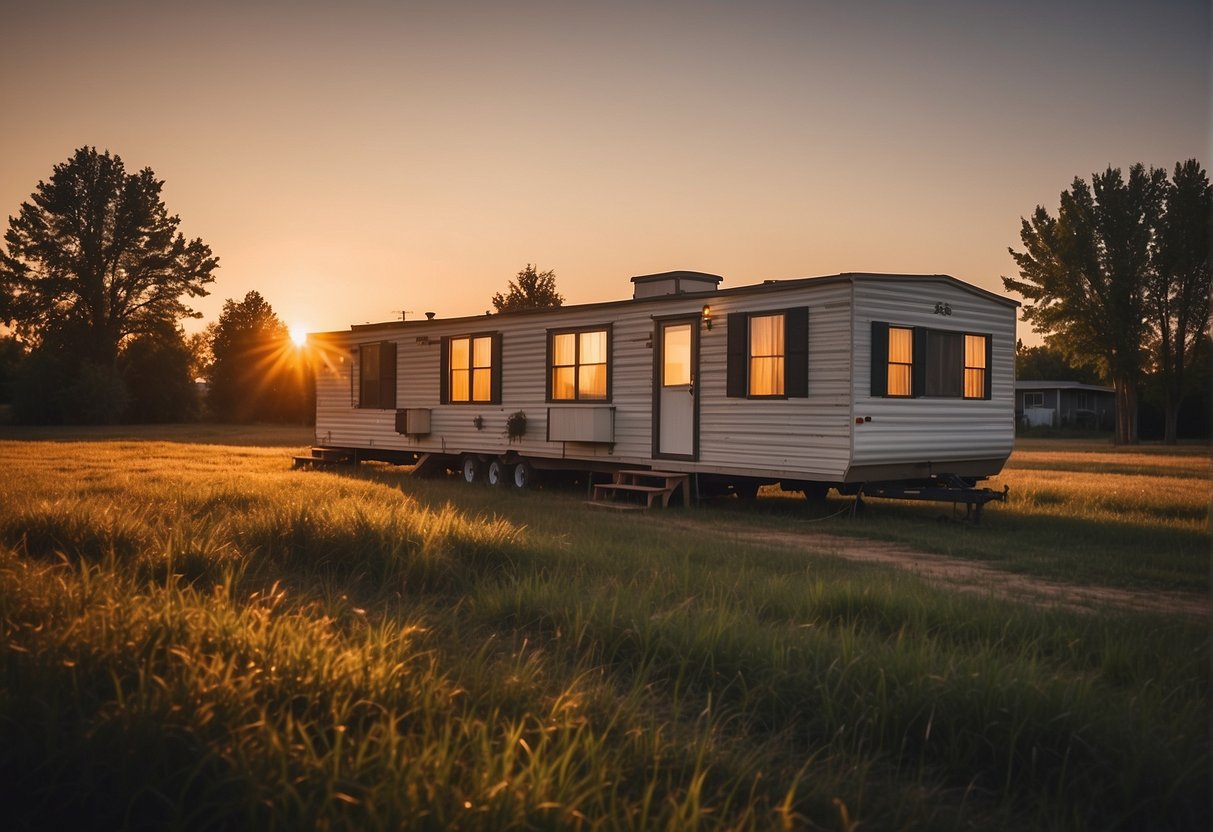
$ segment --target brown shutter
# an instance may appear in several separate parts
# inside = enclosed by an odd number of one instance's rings
[[[450,404],[450,336],[442,336],[440,343],[439,370],[440,374],[440,404]]]
[[[503,369],[502,362],[502,333],[496,333],[491,336],[491,368],[490,372],[491,398],[491,404],[500,404],[502,400],[502,373]]]
[[[808,307],[796,307],[785,311],[785,327],[784,364],[785,374],[784,385],[785,395],[790,398],[802,398],[808,396]]]
[[[547,330],[546,335],[546,355],[545,378],[545,401],[549,403],[553,401],[552,396],[553,355],[553,342],[554,330]]]
[[[888,336],[889,324],[884,322],[872,321],[871,326],[871,369],[870,390],[872,397],[882,397],[887,396],[888,371]]]
[[[985,360],[984,383],[983,398],[989,400],[992,396],[992,334],[985,336]]]
[[[748,393],[748,315],[739,312],[727,314],[727,332],[726,393],[727,397],[746,397]]]

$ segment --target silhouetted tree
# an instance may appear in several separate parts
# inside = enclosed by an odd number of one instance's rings
[[[1016,378],[1024,380],[1072,381],[1091,384],[1099,384],[1103,382],[1096,367],[1089,363],[1076,366],[1068,360],[1065,354],[1046,345],[1031,347],[1026,347],[1021,340],[1016,343]]]
[[[529,264],[517,274],[516,279],[510,281],[507,294],[495,293],[492,299],[492,304],[497,312],[515,311],[525,309],[539,309],[560,307],[563,303],[563,298],[556,290],[555,272],[551,270],[537,273],[535,265]]]
[[[226,421],[306,421],[309,415],[308,380],[301,352],[290,339],[287,328],[279,319],[268,302],[256,291],[250,291],[242,301],[226,300],[221,316],[214,329],[211,344],[212,359],[209,372],[208,404],[214,417]]]
[[[129,395],[126,417],[129,421],[144,423],[158,423],[182,421],[196,418],[198,411],[197,395],[193,376],[191,372],[192,355],[186,343],[184,334],[177,326],[166,332],[139,335],[125,344],[119,360],[119,367]]]
[[[1119,169],[1108,168],[1103,174],[1093,174],[1091,187],[1080,177],[1061,196],[1057,218],[1039,205],[1030,221],[1024,218],[1020,229],[1025,252],[1010,251],[1020,269],[1019,279],[1003,277],[1004,286],[1032,301],[1024,306],[1023,318],[1045,337],[1046,343],[1078,362],[1095,361],[1106,371],[1116,390],[1117,409],[1116,442],[1137,443],[1137,388],[1141,379],[1146,338],[1146,287],[1151,274],[1154,238],[1159,224],[1166,187],[1166,172],[1160,169],[1146,170],[1140,163],[1131,168],[1126,182]]]
[[[1151,344],[1155,368],[1161,383],[1164,408],[1164,442],[1174,444],[1177,440],[1177,422],[1181,402],[1193,386],[1189,371],[1198,350],[1207,339],[1213,272],[1210,268],[1210,235],[1213,231],[1213,189],[1203,168],[1193,159],[1176,165],[1173,178],[1166,188],[1163,215],[1156,242],[1156,267],[1147,285],[1147,310],[1154,330]],[[1208,383],[1208,379],[1197,376],[1198,382]]]
[[[22,363],[26,356],[24,345],[14,336],[0,336],[0,404],[9,404],[12,400],[12,391],[16,376]]]
[[[139,334],[149,334],[194,313],[182,302],[182,296],[203,296],[218,261],[200,238],[187,242],[177,230],[180,218],[169,215],[159,195],[163,184],[149,167],[128,175],[120,157],[83,146],[65,163],[54,166],[49,182],[39,182],[30,202],[22,203],[18,216],[10,218],[6,237],[7,251],[0,249],[0,319],[15,325],[17,333],[32,344],[41,345],[50,327],[74,331],[72,339],[83,351],[82,356],[99,365],[114,366],[123,340]]]
[[[130,340],[174,331],[179,318],[196,315],[181,299],[205,295],[217,262],[202,240],[187,241],[177,230],[180,218],[169,215],[159,195],[163,185],[149,168],[128,175],[120,157],[83,146],[66,162],[55,166],[48,182],[39,182],[29,202],[23,203],[16,217],[11,217],[0,253],[0,315],[32,349],[29,362],[14,383],[14,411],[25,421],[78,422],[113,422],[122,418],[130,398],[118,366],[119,355]]]

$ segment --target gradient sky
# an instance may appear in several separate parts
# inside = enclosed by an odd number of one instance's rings
[[[221,259],[211,295],[194,304],[207,320],[216,319],[224,301],[258,289],[286,322],[322,331],[432,311],[444,316],[481,313],[524,264],[555,270],[567,304],[629,298],[633,275],[685,268],[724,275],[724,286],[848,271],[947,273],[1000,293],[1022,218],[1041,203],[1055,213],[1059,194],[1077,176],[1140,162],[1169,168],[1192,156],[1210,166],[1210,15],[1207,0],[1137,2],[613,2],[94,2],[3,0],[0,11],[0,218],[14,215],[39,182],[83,144],[118,153],[130,170],[150,166],[165,183],[164,200],[188,237],[201,237]]]

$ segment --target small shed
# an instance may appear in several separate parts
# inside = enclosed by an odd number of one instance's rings
[[[1057,427],[1070,426],[1109,431],[1115,425],[1115,388],[1072,381],[1040,380],[1016,380],[1015,385],[1016,420],[1019,424],[1030,427]]]

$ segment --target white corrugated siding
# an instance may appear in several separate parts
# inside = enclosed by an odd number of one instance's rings
[[[666,468],[790,479],[842,480],[850,464],[996,457],[1008,455],[1013,437],[1013,394],[1014,308],[968,291],[949,280],[884,278],[859,276],[716,294],[671,297],[498,317],[410,322],[399,326],[321,336],[331,355],[317,370],[317,442],[341,446],[432,452],[516,453],[536,457],[607,460],[622,464],[651,464]],[[873,399],[869,394],[870,320],[993,333],[993,399],[989,401]],[[546,442],[546,333],[549,328],[577,328],[612,324],[611,382],[615,421],[615,445]],[[776,310],[800,306],[809,307],[809,397],[783,400],[750,400],[726,397],[727,317],[730,312]],[[697,383],[700,437],[698,462],[652,460],[653,317],[698,314],[706,300],[712,307],[713,329],[700,328],[700,367]],[[499,330],[503,337],[502,405],[439,405],[439,338]],[[432,408],[432,433],[421,438],[395,433],[395,411],[357,409],[357,344],[389,339],[397,343],[397,406]],[[506,416],[521,409],[528,419],[527,435],[511,443],[506,436]],[[949,302],[954,314],[945,318],[932,314],[936,301]],[[874,421],[856,427],[855,416],[871,415]],[[480,431],[472,423],[477,415],[484,420]]]
[[[764,476],[797,479],[839,480],[847,466],[850,450],[850,285],[846,282],[834,282],[775,292],[763,296],[725,295],[712,303],[713,331],[701,333],[700,408],[700,470],[739,474],[759,472]],[[730,398],[726,397],[727,315],[732,312],[774,311],[800,306],[808,306],[809,354],[808,397],[779,400]]]
[[[1006,458],[1011,452],[1014,436],[1014,363],[1016,308],[970,291],[947,279],[886,277],[861,279],[855,283],[855,364],[854,381],[855,415],[872,419],[855,427],[853,459],[855,465],[875,464],[943,462],[951,460]],[[951,398],[873,398],[870,393],[871,321],[992,335],[991,400],[970,400]],[[936,303],[948,304],[952,315],[935,314]]]

